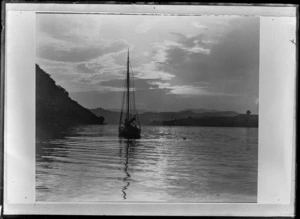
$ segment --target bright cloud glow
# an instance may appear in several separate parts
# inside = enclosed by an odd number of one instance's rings
[[[136,33],[141,34],[143,34],[148,33],[151,28],[155,27],[155,25],[159,25],[159,21],[160,19],[156,17],[152,17],[154,16],[150,17],[152,18],[146,19],[138,24],[135,29]]]
[[[206,28],[206,26],[198,23],[199,22],[193,22],[192,25],[197,28]]]

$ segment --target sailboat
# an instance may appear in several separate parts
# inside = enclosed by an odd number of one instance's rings
[[[122,105],[121,109],[119,125],[118,129],[119,133],[119,137],[122,137],[128,139],[137,139],[141,137],[141,127],[137,110],[136,111],[135,100],[134,80],[134,76],[131,68],[129,54],[129,48],[128,50],[127,63],[127,67],[126,78],[124,86],[125,87],[122,100]]]

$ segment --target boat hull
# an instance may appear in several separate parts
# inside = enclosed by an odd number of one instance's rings
[[[128,139],[137,139],[141,138],[141,129],[140,129],[136,127],[120,127],[119,130],[119,137],[122,137]]]

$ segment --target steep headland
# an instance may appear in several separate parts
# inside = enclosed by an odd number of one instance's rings
[[[73,125],[80,124],[103,124],[105,118],[101,116],[99,117],[70,98],[68,93],[65,89],[58,85],[56,83],[51,77],[51,76],[44,71],[36,64],[36,135],[37,139],[49,136],[59,132],[61,130]]]

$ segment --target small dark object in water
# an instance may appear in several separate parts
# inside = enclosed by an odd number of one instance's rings
[[[183,140],[186,140],[186,137],[183,137]]]

